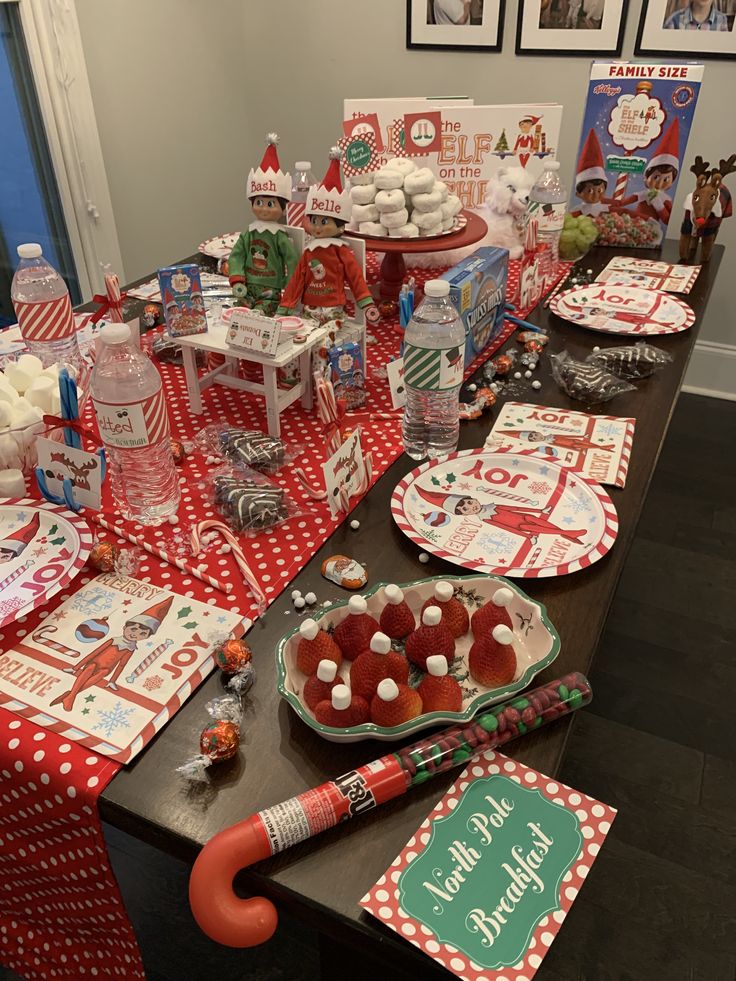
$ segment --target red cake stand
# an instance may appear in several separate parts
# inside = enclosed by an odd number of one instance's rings
[[[367,250],[384,253],[384,257],[380,269],[380,281],[372,290],[376,299],[397,301],[406,273],[404,254],[411,254],[448,251],[475,244],[486,235],[487,226],[484,220],[472,211],[462,211],[467,223],[455,232],[428,238],[402,238],[374,237],[359,235],[353,236],[365,241]]]

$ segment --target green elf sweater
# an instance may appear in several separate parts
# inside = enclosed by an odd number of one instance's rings
[[[260,292],[263,288],[277,291],[277,296],[281,292],[293,273],[298,261],[297,251],[282,226],[275,222],[254,221],[239,237],[229,256],[229,284],[245,283],[250,291]]]

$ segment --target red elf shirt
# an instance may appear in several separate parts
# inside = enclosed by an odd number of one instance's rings
[[[358,306],[362,308],[374,303],[359,265],[350,247],[338,238],[312,239],[306,246],[282,295],[278,315],[292,313],[300,302],[307,307],[337,307],[346,304],[345,282],[347,282]]]

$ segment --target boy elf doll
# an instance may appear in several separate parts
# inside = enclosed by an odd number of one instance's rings
[[[229,280],[235,297],[242,303],[268,316],[273,315],[279,304],[282,291],[294,270],[298,259],[297,251],[280,222],[284,214],[287,202],[291,199],[291,174],[281,171],[276,148],[278,137],[272,133],[267,136],[268,145],[258,169],[251,169],[247,181],[247,193],[255,219],[239,237],[229,256]]]
[[[352,203],[348,192],[342,189],[340,170],[340,151],[334,147],[330,153],[330,164],[321,185],[309,189],[305,210],[307,230],[311,236],[284,291],[277,313],[283,315],[293,313],[301,302],[304,314],[322,324],[343,318],[346,299],[345,285],[348,284],[358,307],[364,310],[368,323],[376,323],[380,316],[352,250],[341,238],[345,226],[351,217]]]
[[[613,199],[605,196],[608,182],[601,147],[595,132],[591,128],[584,143],[577,166],[576,181],[576,196],[583,203],[572,212],[573,216],[585,215],[596,217],[611,210],[616,210],[618,205]]]
[[[672,199],[666,192],[675,184],[679,170],[679,121],[677,116],[664,134],[656,151],[650,160],[644,173],[644,189],[638,193],[624,199],[620,204],[627,205],[637,202],[636,214],[645,218],[651,218],[667,225],[671,216]]]

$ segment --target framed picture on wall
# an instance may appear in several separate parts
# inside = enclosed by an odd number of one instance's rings
[[[628,0],[519,0],[516,43],[516,54],[544,55],[620,56],[628,4]]]
[[[502,44],[505,0],[406,0],[406,48],[442,50],[443,49],[473,51],[500,51]]]
[[[665,54],[669,57],[678,56],[686,57],[732,59],[736,58],[736,32],[733,27],[736,16],[736,0],[648,0],[644,0],[635,47],[636,54],[649,55]]]

